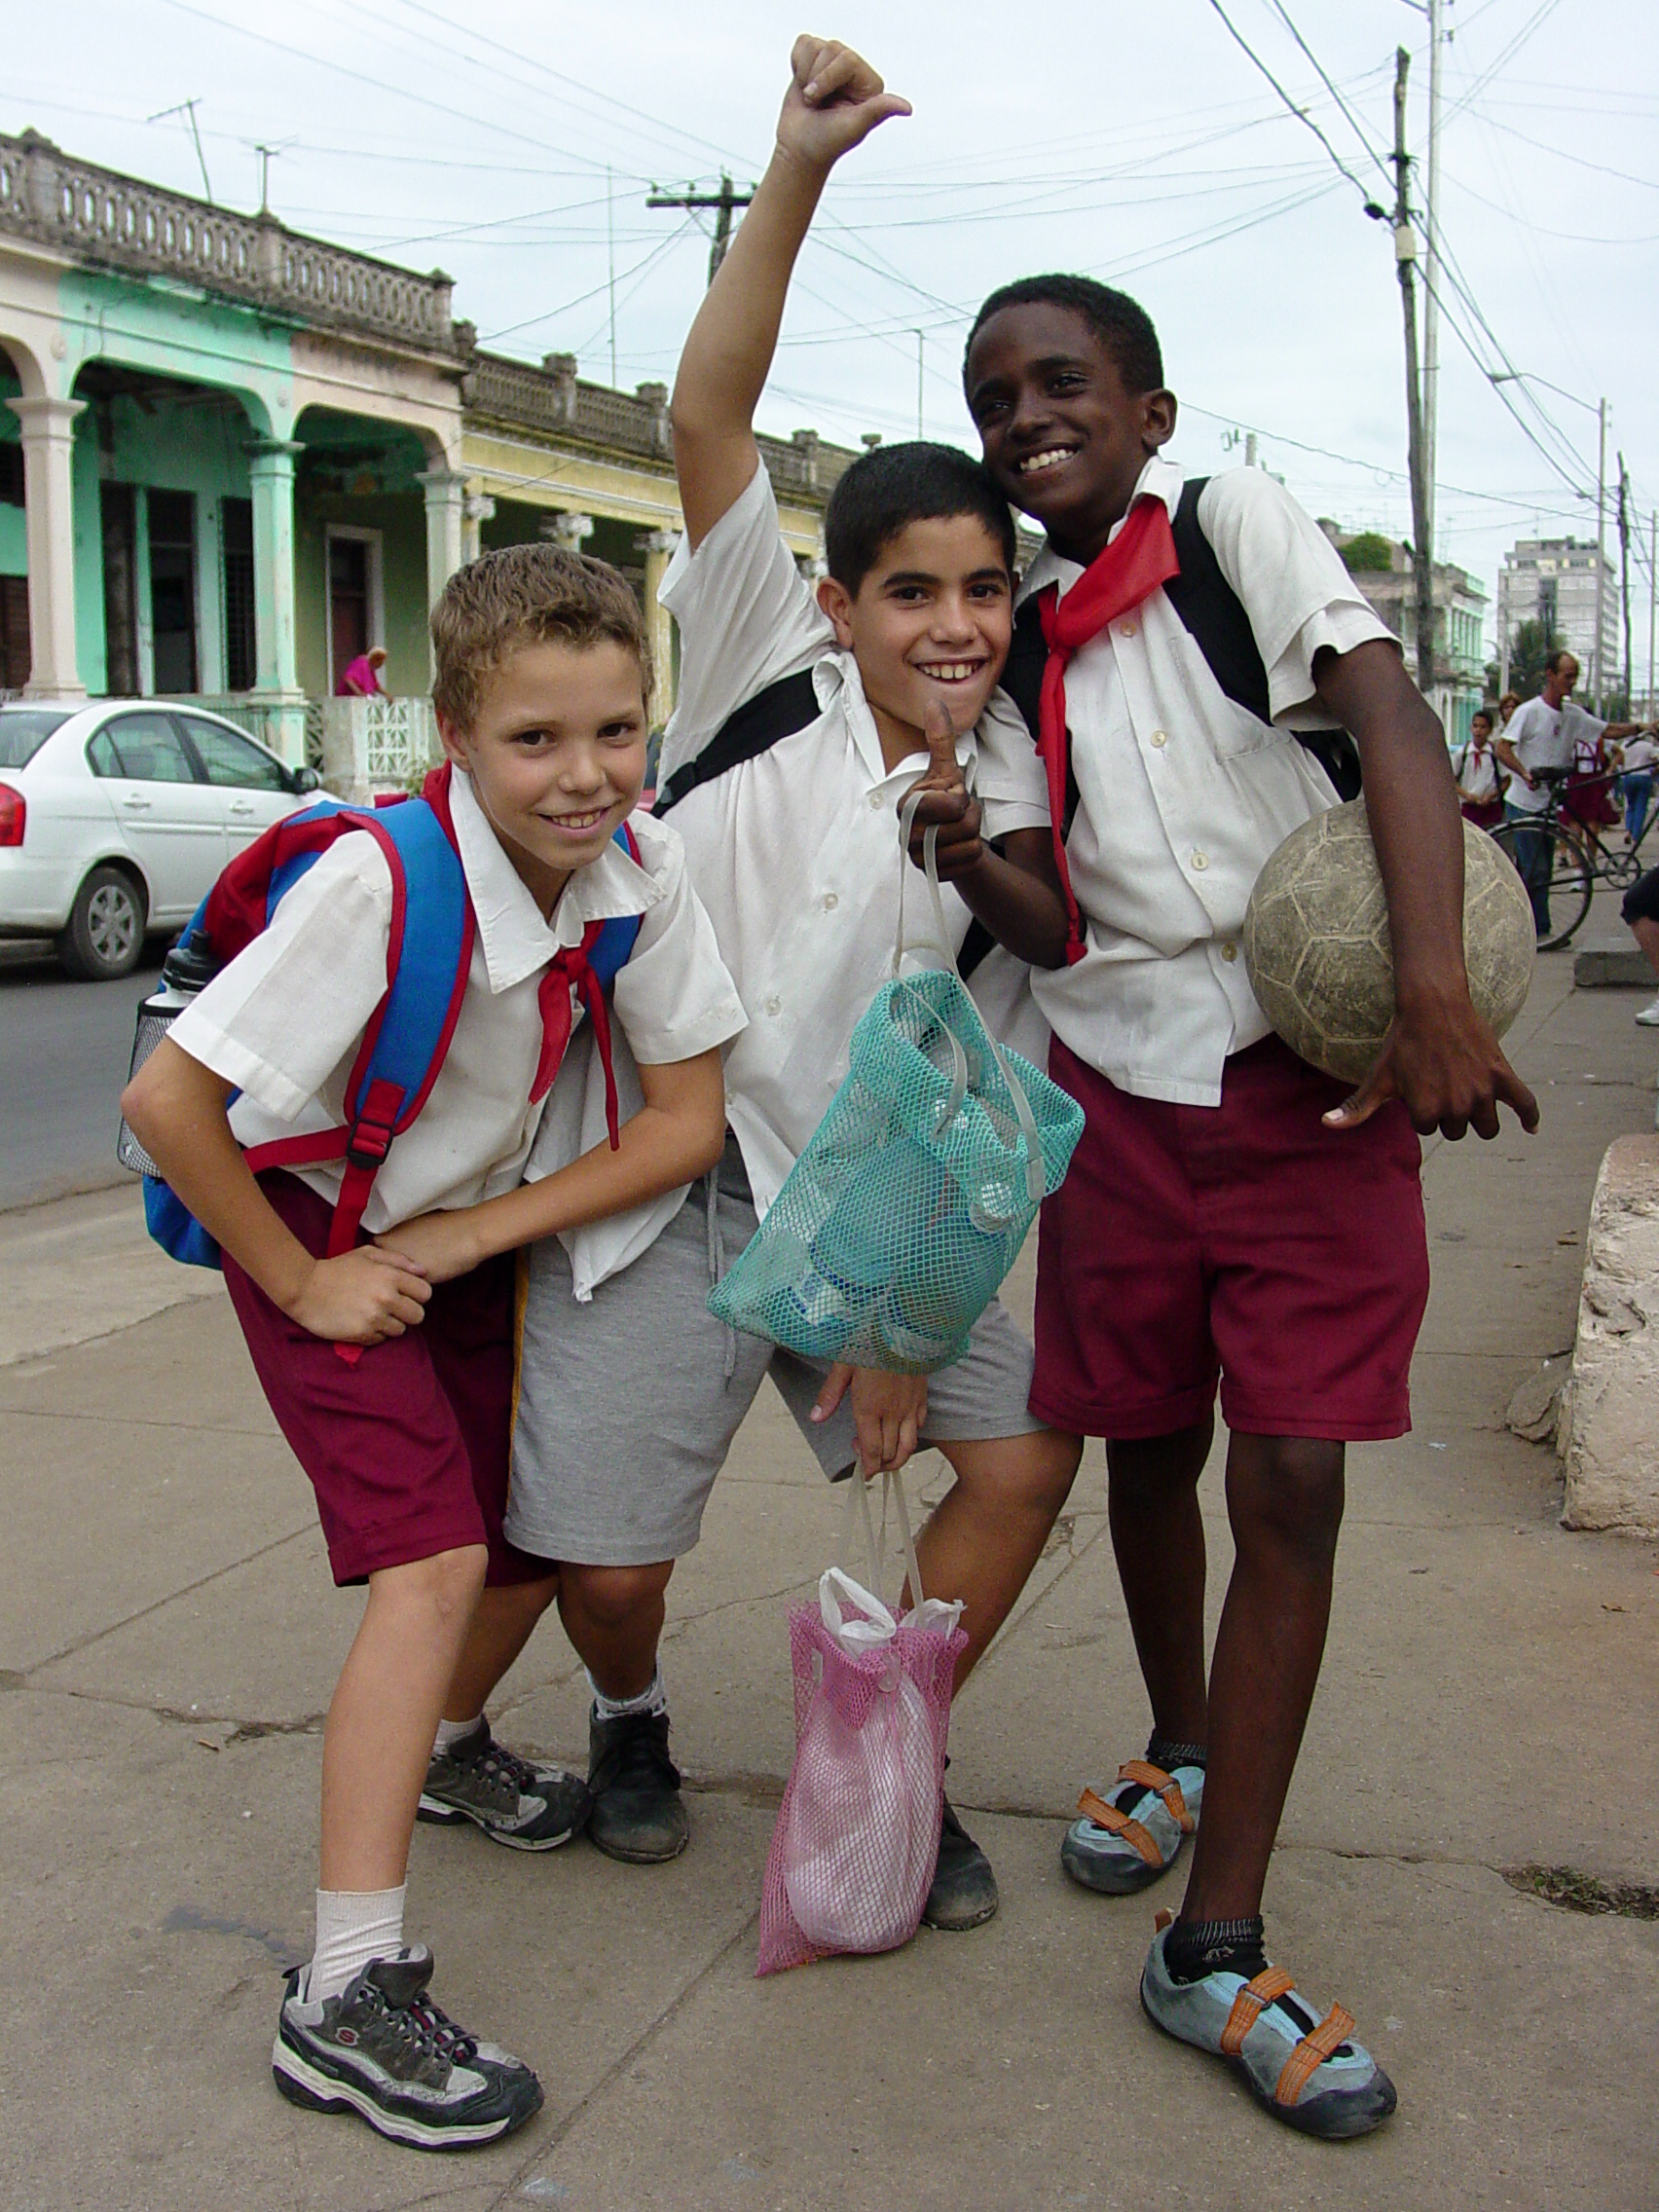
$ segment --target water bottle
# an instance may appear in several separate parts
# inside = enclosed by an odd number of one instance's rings
[[[164,961],[159,988],[139,1003],[129,1080],[139,1070],[165,1037],[175,1018],[215,975],[218,965],[203,941],[186,936],[170,949]],[[159,1170],[123,1119],[120,1125],[116,1154],[120,1165],[146,1176],[158,1176]]]

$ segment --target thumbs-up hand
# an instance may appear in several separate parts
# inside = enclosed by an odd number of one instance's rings
[[[901,808],[910,796],[921,793],[910,835],[909,852],[914,866],[924,867],[924,834],[930,827],[939,829],[935,862],[941,882],[955,879],[977,867],[985,852],[980,836],[981,809],[969,792],[955,750],[955,735],[948,707],[940,699],[931,698],[925,711],[924,727],[930,757],[930,767],[900,802]]]

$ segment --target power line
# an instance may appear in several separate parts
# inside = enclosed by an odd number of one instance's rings
[[[1298,104],[1262,58],[1255,52],[1231,19],[1219,0],[1210,0],[1210,4],[1236,44],[1278,95],[1287,110],[1312,131],[1338,169],[1368,203],[1372,197],[1369,187],[1347,166],[1322,129],[1306,109]]]

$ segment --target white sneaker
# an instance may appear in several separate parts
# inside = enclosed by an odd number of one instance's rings
[[[1640,1026],[1659,1028],[1659,994],[1656,994],[1653,1000],[1636,1014],[1635,1020]]]

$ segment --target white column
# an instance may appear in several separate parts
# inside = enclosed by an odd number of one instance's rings
[[[463,563],[465,478],[441,463],[417,474],[424,493],[426,528],[428,606],[435,605],[449,579]]]
[[[295,613],[294,488],[296,459],[304,448],[298,443],[276,439],[255,439],[247,447],[252,503],[256,648],[256,686],[251,703],[263,709],[263,733],[287,761],[300,765],[304,756],[305,698],[298,684]]]
[[[672,619],[660,601],[660,588],[679,535],[670,531],[654,531],[638,537],[635,545],[644,555],[643,608],[645,634],[654,671],[652,691],[647,716],[653,728],[662,728],[674,709],[675,698]]]
[[[580,553],[584,541],[594,535],[594,519],[585,513],[562,512],[541,519],[538,525],[539,535],[568,552]]]
[[[461,553],[463,564],[469,564],[481,557],[481,525],[495,516],[497,504],[493,497],[468,491],[463,498]]]
[[[81,699],[87,695],[77,668],[72,478],[73,424],[87,403],[71,399],[35,397],[11,399],[7,403],[20,421],[24,466],[31,669],[25,696]]]

